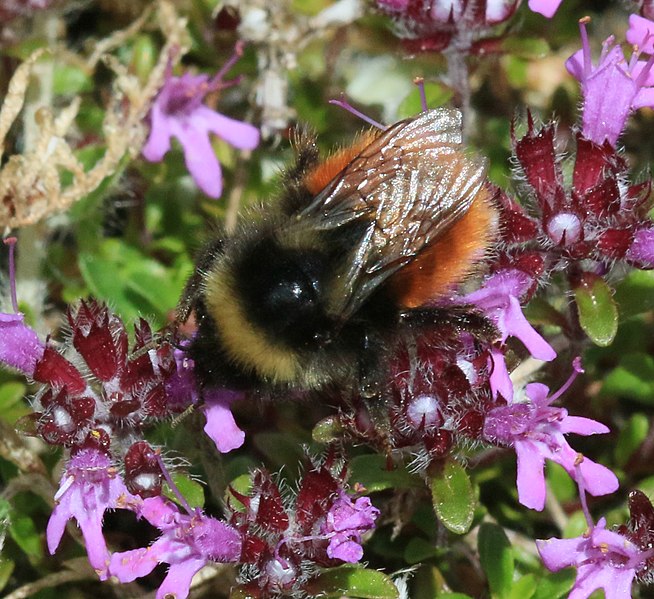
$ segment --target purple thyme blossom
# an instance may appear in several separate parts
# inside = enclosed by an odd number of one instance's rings
[[[604,495],[615,491],[618,487],[617,477],[609,469],[582,456],[570,447],[564,435],[574,433],[586,436],[610,432],[606,426],[588,418],[569,416],[567,410],[550,406],[568,388],[576,376],[574,373],[559,391],[548,398],[549,388],[539,382],[526,385],[527,402],[520,402],[494,408],[487,414],[484,426],[484,436],[492,441],[513,446],[517,456],[517,484],[519,500],[526,507],[540,511],[544,508],[546,492],[544,473],[544,461],[548,459],[560,464],[574,480],[583,477],[585,488],[594,496]]]
[[[327,513],[326,519],[321,528],[321,533],[330,537],[327,553],[328,557],[350,563],[357,563],[363,556],[363,549],[361,545],[361,535],[365,532],[372,529],[379,514],[379,510],[372,505],[368,497],[359,497],[353,503],[351,496],[340,490],[339,496]]]
[[[524,272],[516,269],[500,270],[491,276],[480,289],[461,298],[461,302],[477,306],[499,328],[502,344],[510,335],[518,338],[526,347],[534,358],[551,362],[556,356],[556,352],[538,332],[529,323],[522,312],[519,298],[524,295],[532,285],[534,281]],[[508,375],[503,353],[493,348],[490,359],[492,364],[490,380],[491,389],[495,398],[500,392],[506,399],[511,400],[513,395],[513,387]]]
[[[632,244],[627,251],[625,257],[629,260],[641,264],[645,267],[650,267],[654,266],[654,228],[643,228],[635,232]]]
[[[18,240],[14,237],[8,237],[2,241],[9,247],[9,284],[13,313],[0,313],[0,362],[17,369],[26,375],[30,376],[34,374],[36,364],[42,357],[45,349],[44,345],[39,339],[35,331],[24,324],[24,315],[18,311],[18,305],[16,293],[15,268],[15,245]]]
[[[196,183],[204,193],[213,198],[219,198],[222,192],[222,175],[221,168],[210,142],[209,133],[214,133],[235,147],[245,150],[253,150],[259,144],[259,132],[254,126],[227,117],[218,113],[202,103],[208,93],[227,86],[221,79],[236,61],[242,52],[242,45],[238,44],[235,53],[219,72],[211,79],[205,74],[193,75],[186,73],[179,77],[172,76],[169,72],[150,112],[151,126],[150,135],[142,150],[143,155],[147,160],[155,162],[161,161],[170,148],[170,137],[176,137],[182,145],[186,166]]]
[[[138,513],[154,526],[161,530],[162,534],[151,546],[112,554],[109,571],[122,582],[130,582],[149,573],[160,563],[169,563],[169,570],[156,595],[157,599],[169,597],[184,599],[188,596],[193,576],[210,561],[221,562],[236,562],[240,559],[242,544],[241,538],[237,531],[223,522],[205,515],[198,508],[190,515],[179,512],[174,504],[159,497],[144,499]]]
[[[203,408],[206,419],[204,431],[214,442],[221,453],[226,453],[243,445],[246,434],[238,427],[230,410],[231,403],[244,397],[244,393],[223,389],[206,390],[204,396],[205,404]]]
[[[54,498],[56,504],[47,525],[46,535],[49,552],[53,555],[58,547],[68,520],[74,518],[81,530],[85,542],[89,561],[102,581],[108,578],[109,553],[102,532],[102,520],[107,509],[133,509],[141,503],[141,499],[130,494],[109,457],[95,449],[82,449],[72,456],[66,466],[59,489]]]
[[[606,599],[627,599],[631,597],[631,586],[637,570],[647,559],[652,557],[652,550],[643,551],[626,537],[616,532],[606,530],[606,522],[603,517],[587,534],[571,539],[560,539],[536,540],[537,548],[546,567],[552,572],[571,566],[577,567],[577,578],[568,599],[587,599],[595,590],[603,589]]]
[[[529,0],[528,5],[531,10],[540,14],[550,19],[556,12],[561,4],[562,0]]]
[[[639,108],[654,106],[654,75],[651,71],[654,63],[654,55],[647,62],[638,60],[639,52],[635,50],[628,62],[620,46],[614,44],[614,37],[609,37],[603,42],[601,54],[596,66],[592,65],[590,46],[586,27],[587,19],[583,19],[579,22],[583,47],[566,61],[566,67],[571,74],[580,81],[583,95],[583,107],[582,132],[585,137],[600,145],[607,141],[614,147],[623,130],[630,112]]]
[[[626,38],[628,42],[634,46],[637,46],[640,51],[650,54],[654,54],[654,23],[648,19],[632,13],[629,18],[629,27],[626,33]]]

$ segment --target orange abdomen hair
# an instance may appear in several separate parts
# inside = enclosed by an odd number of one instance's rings
[[[473,271],[477,262],[482,259],[496,234],[498,218],[496,209],[492,202],[490,193],[486,188],[482,188],[467,212],[433,243],[419,254],[415,259],[396,273],[391,279],[390,284],[397,302],[404,308],[416,308],[444,295],[461,282]]]
[[[332,179],[337,175],[365,148],[375,139],[377,133],[373,131],[361,133],[354,142],[354,143],[335,152],[329,156],[308,173],[304,179],[304,183],[307,189],[312,195],[316,195],[325,188]]]

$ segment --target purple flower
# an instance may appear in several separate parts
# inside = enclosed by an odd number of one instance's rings
[[[640,51],[650,54],[654,54],[654,22],[633,13],[629,18],[629,27],[626,33],[626,40],[633,46],[637,46]]]
[[[505,342],[510,335],[519,339],[527,348],[533,357],[541,360],[550,361],[556,357],[556,352],[530,324],[522,313],[519,298],[524,295],[532,284],[531,278],[525,273],[516,269],[499,271],[490,277],[484,284],[482,288],[463,297],[463,301],[476,306],[483,311],[486,315],[498,328],[502,336],[500,341]]]
[[[222,177],[221,168],[210,142],[209,133],[214,133],[235,147],[246,150],[253,150],[259,144],[259,132],[254,126],[223,116],[202,103],[208,93],[229,85],[222,81],[223,76],[236,61],[241,52],[241,46],[237,45],[236,53],[211,80],[207,75],[193,75],[186,73],[179,77],[174,77],[169,73],[150,111],[151,126],[150,135],[142,150],[143,155],[147,160],[155,162],[161,161],[170,148],[170,137],[176,137],[181,144],[184,152],[186,166],[196,183],[204,193],[213,198],[219,198],[222,192]]]
[[[9,251],[9,286],[13,313],[0,313],[0,362],[17,369],[26,375],[33,376],[37,363],[43,355],[45,347],[33,330],[24,324],[24,316],[19,312],[16,291],[15,268],[15,246],[18,240],[14,237],[8,237],[3,240]]]
[[[17,369],[24,374],[32,376],[36,365],[43,355],[45,347],[33,329],[24,324],[24,316],[20,313],[0,313],[0,362]]]
[[[635,232],[632,243],[624,256],[630,261],[634,262],[645,268],[650,267],[654,267],[654,228],[644,228]]]
[[[531,10],[540,14],[550,19],[556,12],[561,4],[562,0],[529,0],[528,5]]]
[[[533,357],[541,360],[550,361],[556,357],[556,352],[538,332],[532,327],[523,314],[519,300],[529,289],[534,281],[524,272],[516,269],[500,270],[491,276],[484,284],[482,288],[463,297],[461,301],[478,307],[499,328],[502,344],[510,335],[518,338],[527,348]],[[507,399],[512,399],[513,387],[508,375],[503,353],[495,347],[490,354],[491,367],[490,386],[495,398],[499,392]]]
[[[204,395],[205,403],[203,408],[206,418],[205,432],[214,442],[221,453],[226,453],[243,445],[245,434],[237,425],[230,410],[231,403],[243,397],[243,393],[223,389],[207,390]]]
[[[359,497],[353,503],[350,496],[341,490],[339,496],[329,510],[325,521],[321,527],[321,533],[328,536],[330,540],[327,549],[328,558],[337,559],[351,563],[357,563],[363,556],[363,550],[361,546],[361,535],[368,530],[372,529],[379,514],[379,510],[372,505],[368,497]]]
[[[651,551],[645,552],[626,537],[616,532],[606,530],[606,521],[602,519],[591,529],[590,533],[571,539],[560,539],[536,540],[537,548],[546,567],[553,572],[571,566],[577,567],[577,578],[568,599],[586,599],[596,590],[603,589],[606,599],[626,599],[631,597],[631,586],[638,567],[651,556]]]
[[[142,501],[129,493],[108,456],[95,449],[82,449],[72,456],[66,466],[59,488],[54,498],[56,504],[47,525],[46,535],[49,552],[53,555],[58,547],[68,520],[74,518],[81,530],[85,543],[89,561],[102,581],[108,577],[109,554],[102,532],[102,520],[107,509],[133,509]]]
[[[239,533],[228,525],[197,510],[190,515],[180,513],[173,504],[159,497],[153,497],[144,500],[138,513],[154,526],[161,530],[162,534],[151,546],[114,554],[111,557],[109,572],[123,582],[130,582],[149,573],[160,563],[168,563],[170,566],[167,574],[156,594],[157,599],[169,597],[184,599],[188,596],[191,582],[194,574],[210,561],[221,562],[237,562],[241,554],[242,542]]]
[[[567,410],[550,406],[569,387],[574,376],[554,395],[548,397],[549,388],[539,383],[532,383],[526,386],[527,402],[510,404],[492,409],[487,415],[484,426],[484,436],[489,440],[512,446],[517,454],[517,489],[520,503],[532,509],[540,510],[544,508],[546,491],[544,473],[544,460],[549,459],[563,466],[574,480],[581,474],[586,489],[595,496],[611,493],[618,488],[618,480],[614,473],[607,468],[584,457],[570,447],[564,435],[574,433],[586,436],[610,432],[606,426],[588,418],[569,416]]]
[[[651,68],[654,63],[654,55],[647,62],[639,61],[637,50],[632,55],[628,62],[620,46],[614,45],[614,38],[610,37],[604,41],[601,54],[596,66],[592,65],[590,46],[586,29],[587,20],[581,19],[580,24],[582,47],[565,62],[569,72],[580,81],[583,95],[583,117],[582,132],[585,137],[600,145],[607,141],[614,147],[625,126],[626,120],[630,113],[637,108],[654,106],[654,76],[651,72]]]

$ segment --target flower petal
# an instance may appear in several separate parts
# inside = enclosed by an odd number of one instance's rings
[[[196,129],[192,123],[185,122],[174,128],[176,136],[183,147],[186,167],[199,188],[208,196],[215,199],[219,198],[222,193],[222,174],[220,164],[210,143],[207,131]]]
[[[217,135],[235,147],[244,150],[253,150],[258,146],[260,139],[260,134],[258,129],[251,124],[236,120],[225,116],[204,106],[200,106],[193,112],[193,120],[201,127]]]
[[[23,315],[18,313],[14,314],[0,313],[0,362],[17,369],[23,373],[32,376],[35,370],[36,364],[43,355],[45,347],[33,330],[25,324]]]
[[[147,140],[141,151],[143,155],[148,161],[155,162],[161,161],[165,155],[170,149],[171,125],[168,117],[164,115],[159,104],[155,103],[153,106],[150,114],[151,120],[150,132]]]
[[[531,509],[542,511],[545,505],[546,489],[545,480],[543,471],[544,463],[544,459],[539,450],[535,445],[529,442],[516,441],[514,447],[517,457],[517,485],[519,500],[521,504]]]
[[[600,422],[584,417],[568,416],[560,423],[560,430],[563,434],[572,433],[578,434],[586,436],[596,434],[602,434],[609,433],[610,429]]]
[[[156,594],[156,599],[164,599],[172,597],[176,599],[185,599],[188,597],[193,576],[205,565],[206,560],[202,559],[189,559],[182,562],[170,565],[168,573],[158,590]]]
[[[562,0],[529,0],[528,5],[531,10],[540,14],[548,18],[553,17],[560,5]]]
[[[536,540],[537,549],[545,566],[551,571],[557,571],[563,568],[569,567],[577,562],[578,555],[583,551],[583,546],[588,541],[578,538],[566,539],[551,538],[547,540]]]
[[[237,425],[231,412],[229,407],[233,401],[242,397],[241,393],[233,392],[225,390],[215,390],[206,393],[204,410],[206,418],[206,424],[203,431],[212,439],[221,453],[226,453],[241,446],[244,442],[245,434]]]

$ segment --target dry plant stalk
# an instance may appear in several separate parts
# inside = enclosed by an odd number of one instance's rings
[[[103,156],[87,171],[75,156],[72,141],[80,98],[76,97],[56,115],[50,106],[41,107],[35,114],[38,136],[33,147],[23,153],[11,155],[0,171],[0,227],[7,230],[33,224],[54,213],[66,210],[77,201],[92,192],[108,177],[115,173],[125,156],[134,157],[139,153],[145,140],[146,132],[144,121],[152,102],[163,82],[168,61],[177,62],[188,51],[189,41],[185,27],[186,21],[177,15],[171,2],[159,0],[156,10],[156,23],[166,41],[158,60],[144,86],[110,53],[123,44],[147,24],[152,11],[148,10],[132,25],[98,42],[92,54],[88,58],[78,57],[91,75],[101,61],[116,74],[102,125],[102,136],[105,148]],[[35,52],[17,69],[10,82],[8,92],[0,108],[0,159],[4,151],[7,134],[23,108],[33,66],[47,52],[41,48]],[[73,176],[71,182],[65,185],[62,177],[66,172]],[[55,52],[55,57],[70,56],[70,51]]]

